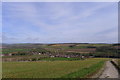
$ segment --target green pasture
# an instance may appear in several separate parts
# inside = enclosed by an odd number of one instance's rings
[[[104,63],[107,59],[103,58],[90,58],[88,59],[83,60],[69,61],[41,61],[25,62],[3,62],[3,75],[2,73],[3,78],[63,78],[61,77],[68,78],[80,77],[85,77],[90,74],[92,74],[97,70],[101,68]]]
[[[40,60],[47,61],[70,61],[77,60],[81,60],[81,58],[69,58],[59,57],[56,57],[52,58],[44,58]]]
[[[31,51],[31,49],[18,49],[20,48],[16,49],[15,48],[11,49],[2,49],[2,54],[6,54],[14,52],[18,52],[19,50],[19,52],[26,51]]]

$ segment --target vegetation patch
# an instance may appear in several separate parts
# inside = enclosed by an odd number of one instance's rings
[[[118,65],[120,69],[120,59],[118,59]]]
[[[71,73],[64,76],[62,77],[65,78],[85,78],[87,76],[92,74],[98,70],[103,66],[104,62],[105,61],[102,61],[98,62],[98,63],[86,68],[84,68],[80,70],[79,70],[76,72]]]
[[[78,60],[82,60],[79,58],[69,58],[59,57],[56,57],[52,58],[45,58],[40,60],[49,61],[69,61]]]
[[[105,61],[108,59],[102,58],[91,58],[89,59],[82,60],[70,61],[41,61],[33,62],[35,61],[31,62],[3,62],[2,66],[3,68],[3,72],[2,77],[5,78],[59,78],[64,77],[69,78],[76,77],[80,76],[78,77],[84,77],[93,72],[97,70],[97,69],[104,63],[100,61]],[[79,74],[81,75],[78,75]]]

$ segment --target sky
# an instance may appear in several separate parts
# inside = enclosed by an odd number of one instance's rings
[[[116,2],[3,2],[2,5],[2,42],[5,43],[116,43],[118,40],[118,3]]]

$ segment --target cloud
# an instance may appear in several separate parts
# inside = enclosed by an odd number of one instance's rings
[[[54,3],[56,2],[50,3],[26,3],[22,2],[24,3],[3,3],[3,22],[4,26],[3,27],[4,31],[8,33],[7,35],[21,40],[18,41],[23,42],[68,42],[66,41],[71,42],[101,42],[105,41],[106,42],[108,41],[109,43],[109,39],[113,38],[113,42],[118,38],[114,37],[113,37],[116,33],[113,32],[115,31],[111,31],[111,33],[107,33],[106,30],[108,30],[112,28],[117,28],[117,6],[114,5],[118,3],[61,3]],[[101,33],[101,39],[103,34],[109,36],[100,41],[101,40],[96,40],[97,37],[99,32]],[[93,39],[90,38],[93,37]],[[110,35],[113,34],[112,36]]]

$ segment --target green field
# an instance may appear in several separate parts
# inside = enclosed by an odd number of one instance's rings
[[[19,52],[26,51],[31,51],[31,49],[21,49],[17,48],[19,49],[2,49],[2,54],[7,54],[12,52],[16,52],[21,51]]]
[[[44,61],[28,62],[3,62],[3,78],[75,78],[75,77],[79,78],[86,77],[86,76],[94,73],[101,68],[104,63],[107,59],[101,58],[91,58],[89,59],[73,61]]]
[[[5,61],[6,59],[11,59],[11,61],[69,61],[78,60],[83,60],[80,58],[72,58],[58,57],[50,57],[46,55],[27,55],[23,56],[3,56],[3,59],[1,60]],[[12,59],[13,59],[14,60],[12,60]],[[8,61],[9,61],[10,60],[8,60]]]
[[[82,60],[79,58],[69,58],[59,57],[56,57],[52,58],[44,58],[40,60],[47,61],[69,61],[78,60]]]

